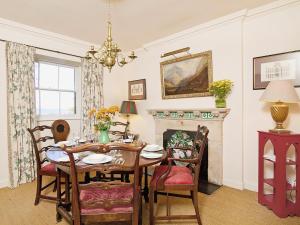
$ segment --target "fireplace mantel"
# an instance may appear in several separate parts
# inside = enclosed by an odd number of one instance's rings
[[[153,119],[184,120],[224,120],[224,119],[230,111],[230,109],[228,108],[201,108],[199,109],[150,109],[146,110],[155,118]]]

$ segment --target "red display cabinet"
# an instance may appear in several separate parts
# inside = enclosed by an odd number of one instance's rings
[[[263,205],[274,211],[275,214],[280,217],[295,216],[300,216],[300,134],[284,134],[259,131],[259,161],[258,194],[258,202]],[[266,154],[265,147],[269,141],[272,143],[274,155]],[[273,177],[266,176],[265,168],[267,163],[272,165],[270,166],[273,170]],[[287,171],[290,167],[294,169],[294,173],[295,175],[292,183],[287,174]],[[291,146],[293,146],[294,155],[293,159],[287,158],[287,153]],[[266,187],[271,187],[272,193],[266,193]]]

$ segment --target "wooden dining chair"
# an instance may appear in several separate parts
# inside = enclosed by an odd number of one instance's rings
[[[65,147],[64,149],[68,154],[70,159],[72,190],[72,215],[66,214],[63,207],[58,207],[57,210],[60,215],[67,215],[67,220],[71,222],[71,224],[78,225],[94,222],[130,221],[134,225],[138,225],[139,212],[141,205],[141,195],[139,161],[140,152],[144,146],[138,147],[134,147],[124,144],[114,144],[106,145],[95,143],[91,144],[86,144],[78,147],[70,148]],[[128,183],[120,181],[110,181],[106,182],[98,181],[83,184],[78,181],[78,174],[88,172],[99,172],[103,174],[108,174],[115,171],[119,171],[128,172],[133,171],[133,179],[131,183]],[[119,160],[114,160],[108,163],[104,164],[89,165],[85,164],[81,161],[75,162],[73,154],[75,153],[86,152],[90,151],[105,154],[114,150],[118,150],[122,155],[123,161]]]
[[[190,219],[197,219],[198,224],[201,225],[201,220],[198,207],[198,182],[201,164],[203,153],[208,142],[207,136],[209,132],[207,127],[199,125],[197,131],[192,148],[185,148],[175,147],[183,151],[192,151],[191,157],[187,159],[174,158],[171,154],[172,149],[168,149],[168,165],[161,165],[155,168],[150,184],[150,191],[149,195],[150,203],[150,212],[149,219],[150,225],[154,225],[155,220]],[[175,193],[171,196],[180,197],[184,197],[191,198],[192,200],[195,211],[195,215],[171,215],[170,209],[169,198],[169,194],[177,191],[190,191],[191,195],[180,195]],[[167,208],[166,216],[154,216],[154,198],[157,191],[165,193],[167,197],[166,205],[167,204],[166,210]],[[174,161],[189,163],[189,167],[183,166],[178,166],[174,164]]]
[[[126,122],[126,123],[115,121],[117,122],[113,122],[111,127],[109,131],[109,134],[113,135],[114,137],[119,139],[123,139],[127,138],[129,123],[130,122]]]
[[[70,131],[70,127],[67,121],[58,119],[54,121],[51,126],[52,127],[52,131],[51,129],[54,138],[54,142],[56,143],[62,141],[66,141],[69,135]]]
[[[35,154],[37,173],[37,184],[35,201],[35,205],[39,204],[40,199],[44,199],[57,201],[55,200],[58,198],[52,196],[42,195],[42,191],[47,188],[54,183],[54,187],[53,191],[56,191],[56,185],[57,173],[56,169],[55,164],[51,163],[50,164],[45,156],[46,151],[50,149],[53,145],[50,145],[42,147],[42,144],[50,140],[50,141],[55,139],[53,138],[55,137],[46,135],[42,136],[42,133],[47,132],[51,134],[52,127],[44,125],[40,126],[36,126],[35,128],[29,128],[27,129],[30,134],[32,141]],[[49,183],[44,186],[42,186],[43,176],[47,176],[56,178],[51,182]],[[62,175],[67,179],[68,179],[66,174]]]

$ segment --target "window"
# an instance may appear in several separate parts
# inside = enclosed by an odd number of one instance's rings
[[[64,65],[54,64],[46,62],[35,62],[35,79],[36,101],[36,111],[39,116],[60,115],[76,115],[76,85],[75,72],[76,68],[74,67]]]

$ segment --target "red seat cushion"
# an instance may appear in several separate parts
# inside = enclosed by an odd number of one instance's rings
[[[56,173],[56,169],[55,164],[51,163],[50,163],[46,165],[41,168],[41,171],[46,174],[53,175],[55,176],[57,172]]]
[[[166,185],[170,185],[183,184],[188,185],[193,184],[193,176],[191,171],[189,168],[181,166],[173,166],[172,165],[171,170],[166,179],[164,184]],[[169,166],[159,166],[155,168],[154,173],[152,178],[151,183],[152,186],[156,186],[158,179],[167,171],[168,167]]]
[[[133,202],[133,188],[131,187],[117,187],[109,189],[105,189],[93,188],[95,187],[87,189],[81,191],[80,194],[81,210],[81,214],[86,215],[92,215],[104,213],[113,213],[117,212],[122,213],[131,213],[133,210],[132,204],[130,203],[123,205],[113,205],[115,206],[104,208],[106,207],[100,208],[92,208],[84,207],[84,203],[89,202],[103,201],[112,200],[128,199]]]

